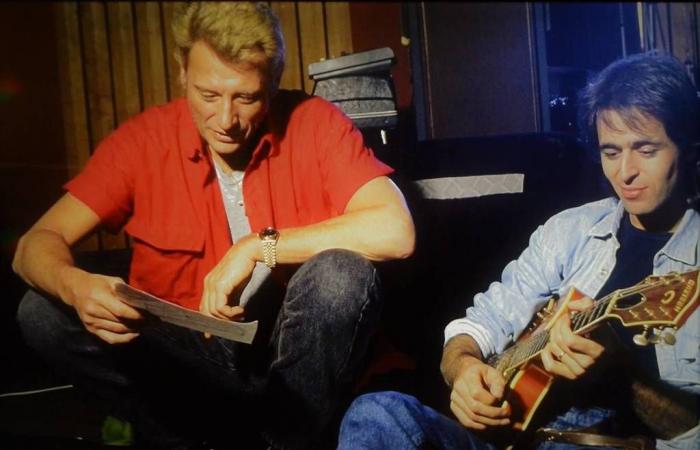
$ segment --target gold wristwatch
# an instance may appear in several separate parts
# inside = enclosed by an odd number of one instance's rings
[[[263,259],[265,264],[270,268],[274,268],[277,264],[276,247],[279,236],[279,232],[275,229],[271,227],[266,227],[258,233],[260,239],[262,244]]]

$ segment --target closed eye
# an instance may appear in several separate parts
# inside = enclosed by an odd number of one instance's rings
[[[241,94],[236,97],[237,101],[243,104],[250,104],[254,103],[260,99],[262,95],[258,94]]]
[[[640,154],[646,157],[651,157],[655,156],[659,149],[658,147],[647,146],[641,148],[637,150]]]
[[[616,158],[621,152],[620,150],[612,147],[605,147],[600,149],[601,155],[605,157],[605,158],[612,159]]]

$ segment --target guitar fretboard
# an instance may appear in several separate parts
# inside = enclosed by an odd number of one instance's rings
[[[650,281],[646,280],[644,282],[629,288],[617,290],[595,302],[595,306],[585,311],[573,313],[571,317],[571,328],[574,333],[579,334],[593,327],[607,317],[610,307],[617,301],[640,293],[663,284],[663,280]],[[502,373],[507,374],[518,368],[524,363],[538,355],[545,347],[549,341],[549,329],[536,333],[517,343],[489,362]]]

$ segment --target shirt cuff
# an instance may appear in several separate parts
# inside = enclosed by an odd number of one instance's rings
[[[477,344],[484,358],[487,358],[496,351],[493,345],[489,345],[490,337],[485,328],[465,318],[461,318],[451,321],[446,327],[444,332],[445,336],[444,345],[455,336],[465,334],[473,338]]]

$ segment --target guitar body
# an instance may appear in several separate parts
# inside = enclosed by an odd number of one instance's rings
[[[533,359],[523,364],[511,378],[504,397],[511,407],[511,426],[517,431],[526,431],[536,411],[548,392],[554,377],[543,368],[539,359]],[[520,336],[515,345],[546,329],[555,313],[556,305],[555,299],[553,297],[534,317],[526,329]],[[582,298],[586,295],[572,287],[569,298],[573,300]]]
[[[511,423],[513,428],[518,431],[523,431],[527,429],[537,409],[545,397],[552,383],[554,377],[550,374],[539,364],[533,362],[528,363],[515,374],[509,385],[509,389],[505,396],[506,401],[511,405]]]

